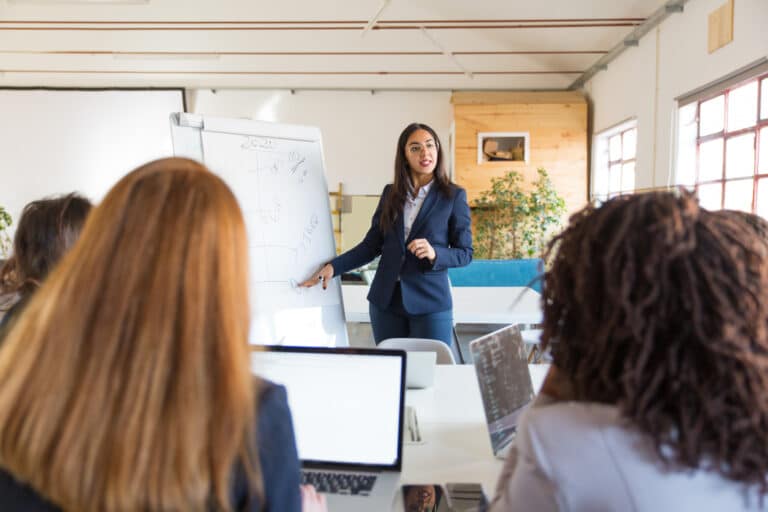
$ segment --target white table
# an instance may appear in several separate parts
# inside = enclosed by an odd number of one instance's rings
[[[405,444],[401,484],[420,484],[458,482],[480,482],[489,499],[493,496],[497,480],[504,462],[493,456],[476,375],[473,365],[437,365],[434,386],[421,390],[407,390],[405,403],[415,408],[424,444]],[[529,365],[535,393],[539,391],[549,365]]]
[[[523,287],[452,287],[454,322],[458,324],[538,324],[542,322],[542,314],[540,302],[540,294],[531,288]],[[341,287],[347,322],[370,323],[368,302],[366,298],[369,290],[368,285],[345,285]]]

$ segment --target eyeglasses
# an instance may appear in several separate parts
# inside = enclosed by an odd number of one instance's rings
[[[424,149],[428,152],[433,152],[437,151],[438,145],[434,142],[428,142],[423,145],[416,143],[412,144],[408,146],[408,151],[412,154],[420,154]]]

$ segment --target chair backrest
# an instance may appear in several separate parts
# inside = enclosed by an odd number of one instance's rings
[[[378,344],[378,348],[399,349],[407,351],[424,352],[433,352],[437,353],[436,364],[455,364],[455,360],[449,346],[439,340],[422,338],[390,338],[382,341]]]
[[[457,287],[466,286],[528,286],[541,293],[541,282],[537,278],[543,271],[542,259],[535,258],[533,259],[474,260],[468,265],[463,267],[449,268],[448,272],[452,285]]]

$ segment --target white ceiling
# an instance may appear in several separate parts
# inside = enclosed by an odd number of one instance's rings
[[[666,0],[539,0],[535,1],[495,0],[335,0],[291,0],[268,2],[256,0],[126,0],[132,4],[95,4],[96,0],[0,0],[0,86],[168,86],[199,87],[416,89],[563,89],[663,4]],[[381,9],[380,16],[370,30],[363,30]]]

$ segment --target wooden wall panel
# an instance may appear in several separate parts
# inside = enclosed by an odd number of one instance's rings
[[[543,93],[526,93],[526,103],[481,103],[482,93],[456,93],[453,98],[455,129],[455,181],[467,189],[470,202],[479,196],[480,192],[490,187],[490,180],[512,170],[519,170],[528,184],[536,178],[536,169],[541,166],[547,170],[557,190],[565,199],[568,212],[573,212],[586,204],[588,193],[587,124],[587,102],[579,93]],[[477,163],[477,136],[479,132],[528,132],[530,136],[530,149],[529,162],[489,162]],[[501,98],[498,93],[486,93],[490,101]],[[529,95],[541,95],[534,99]]]
[[[733,41],[734,33],[733,35],[734,26],[733,24],[734,4],[733,0],[728,0],[725,4],[709,14],[708,19],[708,52],[712,53],[718,49]]]

